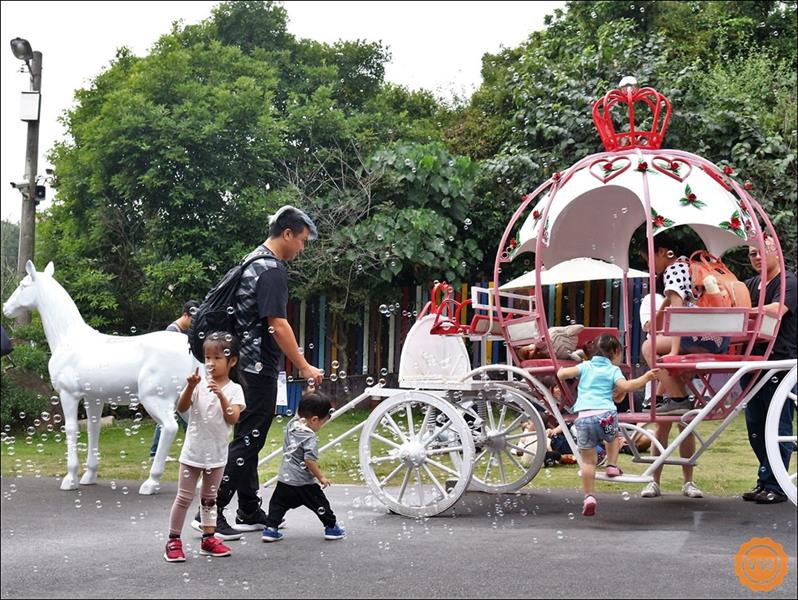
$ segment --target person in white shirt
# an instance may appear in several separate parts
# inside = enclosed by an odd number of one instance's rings
[[[171,510],[169,539],[164,554],[164,559],[169,562],[184,562],[185,558],[180,537],[187,512],[192,502],[198,478],[202,475],[200,519],[203,532],[200,554],[219,557],[231,555],[230,548],[214,535],[216,526],[216,497],[227,461],[229,435],[245,405],[242,387],[230,379],[231,370],[235,369],[239,356],[239,343],[236,337],[226,332],[216,332],[207,336],[203,346],[206,376],[200,376],[198,368],[187,377],[187,385],[182,391],[177,404],[177,411],[188,413],[188,430],[179,460],[180,472],[177,494]]]

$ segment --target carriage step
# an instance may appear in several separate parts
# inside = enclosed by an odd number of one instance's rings
[[[694,466],[698,463],[696,461],[692,461],[687,458],[669,458],[664,461],[663,465],[690,466]],[[658,457],[646,456],[638,459],[634,458],[632,459],[632,463],[653,464]]]
[[[595,478],[598,480],[620,483],[648,483],[654,480],[652,476],[626,474],[615,477],[609,477],[603,472],[597,472]]]

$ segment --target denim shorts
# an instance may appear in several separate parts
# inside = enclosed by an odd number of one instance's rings
[[[595,416],[577,418],[574,424],[576,431],[577,445],[580,450],[587,450],[594,449],[600,442],[612,442],[616,437],[618,430],[618,413],[614,410],[608,410]]]
[[[680,342],[680,353],[683,354],[695,353],[696,351],[714,354],[725,354],[728,350],[730,341],[730,337],[723,337],[720,346],[715,340],[707,338],[701,337],[682,336]]]

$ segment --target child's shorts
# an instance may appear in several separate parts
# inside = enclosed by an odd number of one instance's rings
[[[574,424],[577,436],[577,445],[580,450],[585,450],[594,449],[600,442],[612,442],[616,437],[618,430],[618,413],[614,410],[608,410],[597,415],[577,418]]]

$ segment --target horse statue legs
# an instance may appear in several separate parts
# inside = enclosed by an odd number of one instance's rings
[[[85,398],[84,403],[87,416],[88,446],[88,454],[86,466],[86,471],[80,479],[80,485],[92,485],[96,484],[97,478],[97,469],[99,462],[99,438],[101,426],[101,421],[103,405],[103,401],[98,398],[95,399]]]
[[[144,407],[155,422],[161,426],[161,433],[155,456],[153,460],[148,479],[143,482],[139,489],[139,493],[143,495],[157,494],[160,489],[159,481],[163,473],[168,452],[176,436],[178,428],[173,409],[163,401],[155,390],[145,388],[145,384],[140,384],[139,397]]]
[[[67,449],[67,473],[62,480],[60,488],[65,491],[78,489],[78,482],[77,475],[79,464],[77,452],[78,425],[77,421],[78,405],[79,399],[77,395],[64,391],[59,391],[65,422],[65,430]]]

